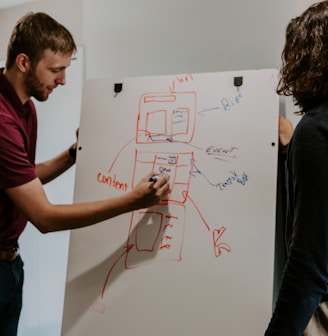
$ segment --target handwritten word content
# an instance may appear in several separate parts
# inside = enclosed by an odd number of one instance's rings
[[[220,103],[219,106],[214,106],[205,108],[200,111],[198,111],[198,115],[202,116],[203,117],[210,112],[214,112],[218,111],[222,109],[225,111],[229,111],[241,103],[242,94],[240,90],[235,96],[227,98],[228,97],[224,97],[220,99]]]
[[[240,175],[239,176],[235,170],[231,172],[231,176],[230,176],[223,182],[217,183],[216,186],[221,190],[223,190],[228,187],[234,185],[232,184],[238,183],[244,186],[248,180],[248,175],[244,172]]]
[[[214,187],[218,188],[222,191],[226,189],[228,187],[230,187],[237,183],[243,186],[245,186],[248,180],[248,175],[244,172],[241,174],[239,174],[234,170],[230,172],[230,175],[225,181],[216,183],[211,182],[207,176],[196,166],[195,161],[194,162],[194,170],[189,173],[194,177],[198,175],[202,176],[208,183],[210,185]]]
[[[205,152],[208,156],[212,156],[215,158],[226,157],[235,159],[236,157],[235,152],[238,151],[238,147],[231,146],[226,148],[221,147],[212,145],[206,148]]]
[[[188,122],[189,118],[188,120],[189,114],[188,115],[189,109],[184,109],[180,108],[175,110],[173,115],[172,122],[174,124],[184,123]]]
[[[108,176],[106,176],[99,172],[97,176],[97,182],[103,184],[107,185],[112,188],[121,190],[125,192],[128,190],[128,184],[125,182],[121,182],[117,180],[116,174],[115,173],[114,177]]]
[[[176,87],[178,84],[182,84],[188,82],[193,82],[194,80],[192,74],[186,74],[188,75],[180,76],[179,76],[174,79],[169,87],[169,91],[171,92],[175,92]]]
[[[229,99],[227,98],[222,98],[221,100],[221,104],[223,108],[225,111],[229,111],[234,107],[239,104],[240,104],[242,96],[241,92],[239,91],[237,95],[234,97]]]

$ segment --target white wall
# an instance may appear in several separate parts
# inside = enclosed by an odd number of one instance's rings
[[[285,0],[264,1],[260,0],[204,0],[200,1],[180,0],[119,0],[39,0],[27,4],[0,11],[0,59],[5,59],[7,42],[12,28],[17,19],[28,11],[45,11],[64,24],[73,34],[78,45],[85,47],[85,78],[138,76],[198,72],[212,72],[230,70],[268,68],[278,68],[280,64],[280,56],[284,41],[285,28],[289,20],[305,9],[313,1]],[[20,327],[20,335],[29,336],[60,336],[60,328],[68,246],[68,232],[42,235],[29,225],[22,238],[22,251],[26,266],[25,300]],[[73,139],[76,121],[70,121],[66,115],[54,111],[44,116],[45,129],[39,139],[38,158],[45,158],[49,155],[70,145]],[[74,186],[62,177],[46,188],[52,200],[70,202]],[[61,135],[52,134],[53,124],[60,125]],[[293,107],[290,102],[287,107],[287,115],[293,119]]]
[[[279,66],[285,27],[290,17],[295,16],[297,0],[290,1],[278,0],[272,1],[250,0],[246,1],[226,0],[217,1],[209,0],[198,1],[182,0],[141,0],[137,1],[129,0],[122,0],[118,2],[113,0],[84,0],[84,21],[86,52],[86,78],[109,76],[138,76],[143,75],[200,72],[209,72],[225,70],[253,69]]]
[[[308,7],[313,4],[317,2],[319,2],[319,0],[316,1],[312,0],[300,0],[299,2],[298,9],[299,13],[300,13],[306,9]]]

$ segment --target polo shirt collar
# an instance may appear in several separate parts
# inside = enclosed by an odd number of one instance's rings
[[[0,90],[1,94],[5,96],[10,102],[14,108],[17,113],[22,115],[23,116],[27,115],[31,110],[31,99],[30,99],[24,104],[23,105],[16,93],[16,92],[10,83],[4,75],[4,68],[0,68]]]

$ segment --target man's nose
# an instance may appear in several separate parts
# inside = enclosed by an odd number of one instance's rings
[[[67,72],[63,71],[59,73],[61,74],[56,78],[56,84],[63,85],[67,84],[66,83],[66,73]]]

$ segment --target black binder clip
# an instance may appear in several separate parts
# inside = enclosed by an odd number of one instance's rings
[[[243,83],[243,77],[241,76],[237,77],[234,77],[234,85],[235,87],[236,85],[238,92],[240,87]]]
[[[121,92],[123,87],[123,83],[115,83],[114,86],[114,96],[115,98],[118,94],[119,93]]]

